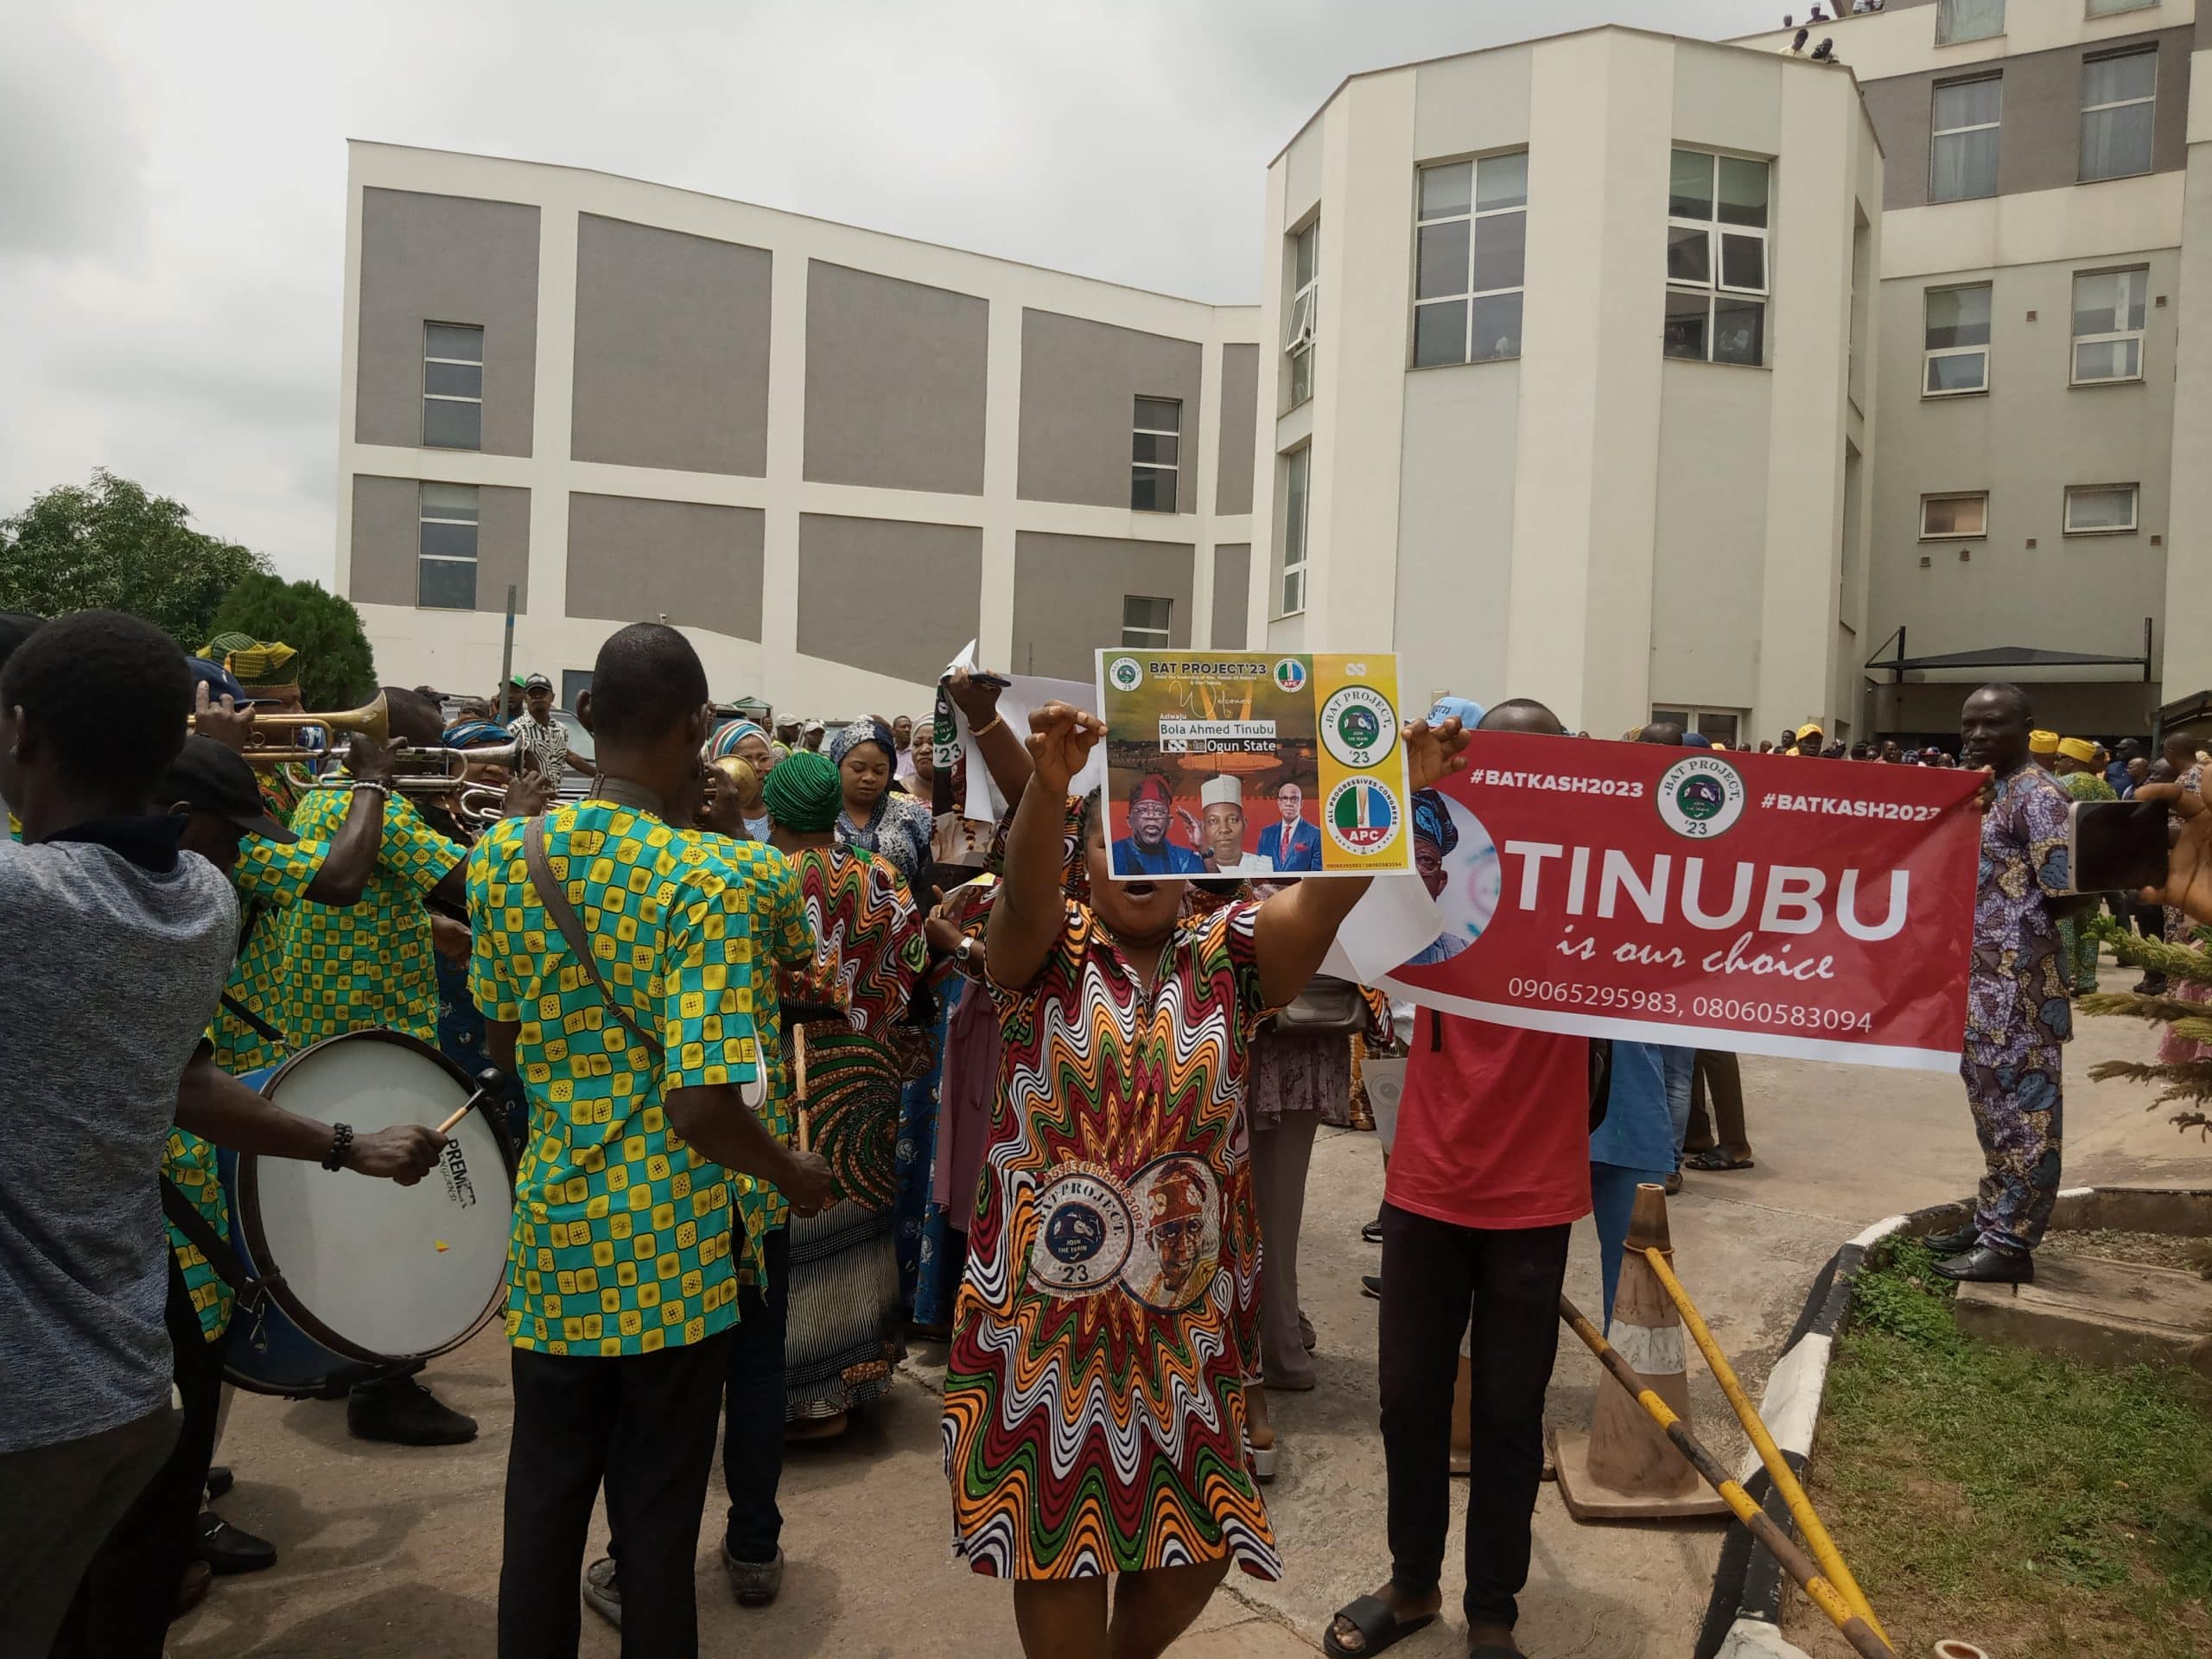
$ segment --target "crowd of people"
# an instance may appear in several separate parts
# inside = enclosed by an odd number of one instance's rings
[[[1263,1493],[1279,1450],[1265,1395],[1315,1386],[1296,1249],[1315,1127],[1358,1110],[1360,1057],[1402,1052],[1408,1069],[1380,1211],[1378,1371],[1390,1574],[1319,1633],[1332,1655],[1373,1654],[1438,1617],[1452,1471],[1470,1470],[1465,1608],[1475,1659],[1512,1655],[1572,1224],[1595,1211],[1609,1312],[1637,1185],[1751,1165],[1735,1056],[1511,1028],[1402,1005],[1317,973],[1365,880],[1294,880],[1305,822],[1291,802],[1264,865],[1116,880],[1101,800],[1071,792],[1104,727],[1057,702],[1013,730],[991,676],[957,672],[944,688],[967,741],[939,718],[723,720],[683,635],[644,623],[608,638],[576,715],[594,750],[581,792],[549,679],[520,675],[499,709],[385,687],[389,741],[359,735],[301,774],[256,762],[272,696],[236,674],[252,645],[192,658],[133,618],[91,611],[52,621],[0,616],[0,927],[23,963],[0,1056],[19,1155],[0,1208],[0,1655],[153,1658],[207,1565],[265,1566],[276,1551],[208,1513],[238,1283],[216,1147],[411,1184],[438,1165],[446,1137],[428,1125],[368,1131],[297,1115],[243,1080],[317,1043],[367,1030],[403,1033],[502,1079],[517,1164],[504,1304],[514,1399],[498,1605],[503,1656],[574,1654],[585,1607],[620,1625],[626,1653],[696,1653],[695,1560],[719,1427],[728,1506],[718,1553],[741,1607],[774,1601],[785,1568],[777,1497],[787,1442],[835,1436],[889,1389],[910,1333],[948,1342],[943,1432],[955,1551],[978,1573],[1011,1579],[1019,1636],[1030,1654],[1154,1656],[1189,1626],[1231,1565],[1267,1579],[1281,1560]],[[2024,1278],[2057,1185],[2061,1056],[2082,950],[2066,936],[2065,804],[2099,787],[2174,804],[2173,913],[2212,920],[2212,834],[2192,748],[2162,759],[2035,732],[2026,693],[1993,685],[1966,701],[1961,760],[1989,771],[1963,1074],[1988,1166],[1974,1223],[1945,1245],[1957,1278]],[[362,1439],[451,1444],[477,1432],[400,1364],[346,1379],[348,1427]],[[1541,702],[1447,700],[1404,731],[1416,791],[1463,765],[1471,732],[1561,734]],[[408,752],[454,753],[498,809],[475,818],[408,785]],[[1449,816],[1414,814],[1424,877],[1451,851]],[[1010,810],[990,820],[964,815],[970,753]],[[605,1493],[610,1541],[587,1565],[593,1509]],[[1811,725],[1789,734],[1796,754],[1831,750]],[[1700,745],[1665,723],[1638,741]]]

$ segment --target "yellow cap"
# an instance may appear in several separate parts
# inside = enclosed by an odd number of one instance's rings
[[[2029,734],[2029,747],[2031,753],[2039,754],[2052,754],[2060,752],[2060,737],[2056,733],[2046,730],[2034,730]]]
[[[1817,721],[1804,724],[1797,728],[1795,736],[1800,740],[1811,736],[1824,735],[1823,729]]]
[[[2097,746],[2087,740],[2071,737],[2061,739],[2057,745],[2058,753],[2084,765],[2094,765],[2097,754]]]

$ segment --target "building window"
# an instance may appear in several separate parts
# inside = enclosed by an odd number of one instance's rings
[[[1517,153],[1421,168],[1419,176],[1417,276],[1414,352],[1415,367],[1514,358],[1520,356],[1526,243],[1527,153]]]
[[[1991,325],[1992,287],[1988,283],[1967,286],[1930,289],[1926,292],[1924,397],[1935,397],[1986,391],[1988,388],[1988,351]]]
[[[1301,448],[1286,457],[1286,489],[1279,616],[1287,616],[1301,613],[1306,608],[1306,570],[1309,487],[1310,448]]]
[[[2159,3],[2159,0],[2087,0],[2086,16],[2094,18],[2152,8]]]
[[[426,322],[424,326],[423,362],[423,442],[424,446],[480,450],[483,377],[483,328],[477,327]]]
[[[1700,734],[1731,749],[1738,747],[1738,734],[1745,711],[1700,709],[1687,704],[1670,707],[1654,706],[1651,715],[1652,724],[1673,723],[1681,726],[1684,732]]]
[[[2064,533],[2069,536],[2131,533],[2138,529],[2138,486],[2133,484],[2069,486],[2065,493]]]
[[[1929,200],[1937,202],[1989,197],[1997,194],[2003,83],[2000,75],[1937,84],[1934,88],[1931,119]]]
[[[1769,162],[1681,149],[1672,153],[1668,227],[1666,319],[1663,349],[1669,357],[1754,365],[1762,365],[1768,285]]]
[[[2076,385],[2141,379],[2147,276],[2147,267],[2078,275],[2074,278],[2072,382]]]
[[[2005,32],[2005,0],[1939,0],[1934,42],[1940,46],[1993,37]]]
[[[1984,537],[1986,533],[1987,492],[1923,496],[1920,538],[1923,540],[1944,540]]]
[[[1173,513],[1177,509],[1181,402],[1140,396],[1135,399],[1131,494],[1132,511]]]
[[[1284,338],[1284,350],[1289,359],[1290,397],[1287,407],[1294,408],[1313,396],[1313,353],[1317,326],[1318,300],[1318,220],[1298,233],[1294,239],[1293,293]]]
[[[2079,180],[2088,181],[2146,174],[2152,170],[2158,52],[2156,48],[2084,60]]]
[[[1173,601],[1169,598],[1124,595],[1121,645],[1163,651],[1170,646]]]
[[[475,609],[477,599],[479,507],[476,486],[424,482],[419,486],[419,540],[417,606],[425,608]]]

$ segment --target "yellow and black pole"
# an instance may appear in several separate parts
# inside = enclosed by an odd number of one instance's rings
[[[1773,1485],[1783,1496],[1796,1524],[1823,1571],[1854,1612],[1886,1642],[1887,1636],[1808,1497],[1688,1294],[1658,1250],[1647,1250],[1645,1255],[1757,1451]]]
[[[1782,1531],[1632,1367],[1628,1364],[1567,1297],[1560,1295],[1560,1315],[1612,1376],[1641,1405],[1680,1452],[1714,1490],[1757,1540],[1768,1549],[1864,1659],[1897,1659],[1888,1642],[1848,1604],[1809,1555]]]

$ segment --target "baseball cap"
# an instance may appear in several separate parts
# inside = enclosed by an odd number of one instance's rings
[[[526,691],[551,690],[553,687],[549,677],[542,673],[532,673],[523,683],[524,688]]]
[[[809,733],[823,733],[826,728],[823,721],[817,717],[804,721],[804,730]]]
[[[181,751],[163,776],[158,798],[163,804],[181,800],[193,809],[226,820],[247,833],[283,845],[296,842],[296,835],[269,814],[251,766],[241,754],[213,738],[196,734],[188,737]]]

